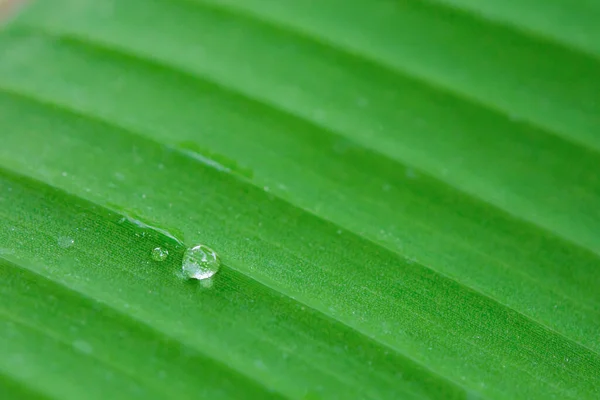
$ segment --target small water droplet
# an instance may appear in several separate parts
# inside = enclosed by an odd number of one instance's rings
[[[155,261],[160,262],[165,260],[168,256],[168,250],[160,247],[157,247],[152,250],[151,255],[152,259]]]
[[[190,279],[194,279],[203,280],[211,277],[216,273],[217,273],[220,267],[220,262],[215,251],[204,245],[198,245],[187,250],[183,257],[182,270],[185,276]]]
[[[58,238],[57,242],[59,247],[63,248],[67,248],[71,247],[74,243],[74,239],[70,237],[62,236]]]

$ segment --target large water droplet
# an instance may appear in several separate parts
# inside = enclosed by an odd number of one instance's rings
[[[182,270],[185,276],[190,279],[194,279],[203,280],[211,277],[220,269],[220,262],[215,251],[204,245],[198,245],[187,250],[183,257]]]
[[[152,259],[155,261],[160,262],[165,260],[168,256],[168,250],[160,247],[157,247],[152,250],[151,255]]]

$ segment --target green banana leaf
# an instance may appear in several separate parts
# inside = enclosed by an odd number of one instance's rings
[[[0,399],[52,398],[57,399],[600,399],[600,1],[585,0],[38,0],[24,6],[0,32]],[[188,279],[182,272],[186,249],[201,244],[217,251],[221,270],[208,280]]]

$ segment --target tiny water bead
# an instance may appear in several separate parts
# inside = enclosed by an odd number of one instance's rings
[[[152,250],[151,255],[152,259],[159,262],[164,261],[168,256],[168,250],[160,247],[157,247]]]
[[[218,272],[220,265],[219,259],[215,251],[204,245],[197,245],[197,246],[187,249],[183,257],[182,270],[186,278],[199,280],[208,279]]]

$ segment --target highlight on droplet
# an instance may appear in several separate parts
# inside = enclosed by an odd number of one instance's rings
[[[210,278],[218,272],[220,268],[220,261],[215,251],[204,245],[197,245],[186,250],[182,263],[182,270],[185,277],[189,279],[193,279],[202,280]]]

